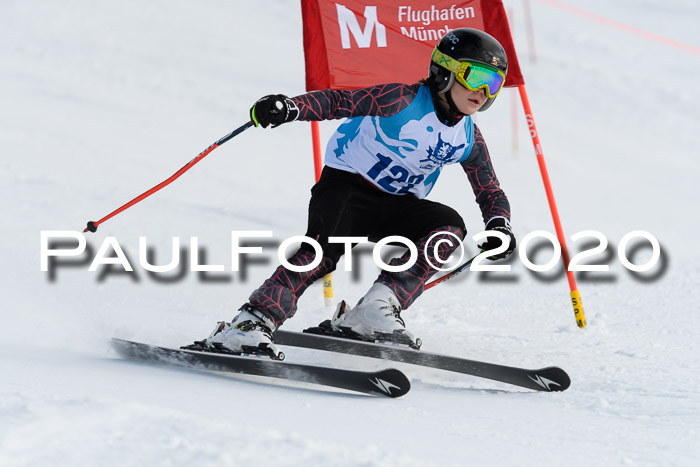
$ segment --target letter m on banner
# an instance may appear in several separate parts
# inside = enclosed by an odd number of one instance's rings
[[[338,23],[341,38],[342,48],[347,49],[351,48],[350,34],[354,37],[359,48],[366,48],[370,47],[372,37],[372,33],[376,31],[376,41],[377,47],[386,47],[386,27],[378,21],[377,16],[376,6],[366,6],[364,10],[365,26],[364,30],[361,29],[357,18],[353,12],[343,5],[336,4]]]
[[[391,82],[414,83],[427,76],[431,53],[440,38],[450,30],[461,27],[470,27],[483,30],[494,36],[504,47],[509,60],[508,74],[505,86],[524,84],[515,53],[502,0],[437,0],[430,2],[411,0],[302,0],[307,91],[330,88],[337,89],[350,89]]]

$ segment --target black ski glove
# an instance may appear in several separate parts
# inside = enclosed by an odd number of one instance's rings
[[[507,258],[515,250],[516,244],[516,239],[507,220],[499,217],[491,219],[486,225],[485,231],[490,231],[491,230],[503,233],[510,238],[510,241],[506,251],[487,258],[492,261]],[[502,245],[502,241],[498,237],[492,236],[487,237],[485,242],[478,246],[482,252],[496,249]]]
[[[266,129],[270,124],[274,128],[284,123],[293,121],[298,117],[299,111],[295,103],[290,99],[283,95],[279,94],[277,95],[267,95],[258,100],[250,110],[250,117],[255,126],[261,126]]]

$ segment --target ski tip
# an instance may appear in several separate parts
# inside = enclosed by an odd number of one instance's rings
[[[140,351],[142,352],[148,350],[150,346],[136,342],[118,338],[111,338],[110,343],[113,349],[117,351],[121,356],[129,355]]]
[[[533,383],[532,388],[537,390],[549,392],[560,392],[568,389],[571,383],[570,377],[563,369],[556,367],[548,367],[542,369],[533,371],[528,376]]]
[[[410,381],[404,373],[396,369],[387,369],[371,374],[368,381],[373,385],[373,393],[387,397],[394,398],[400,397],[408,393],[411,387]]]
[[[120,349],[125,347],[129,347],[136,343],[134,343],[123,339],[117,338],[111,338],[110,341],[111,346],[116,349]]]
[[[113,338],[109,341],[112,347],[121,358],[130,359],[137,358],[144,351],[143,348],[140,348],[138,343],[122,339],[117,338]]]

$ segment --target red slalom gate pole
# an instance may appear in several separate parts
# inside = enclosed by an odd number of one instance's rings
[[[315,178],[317,182],[321,176],[322,168],[322,162],[321,149],[319,121],[311,121],[312,138],[313,146],[314,169],[315,173]]]
[[[586,326],[586,320],[581,300],[580,293],[578,290],[573,272],[569,270],[570,259],[567,246],[554,196],[545,162],[538,133],[535,124],[524,83],[518,86],[518,88],[520,94],[527,120],[537,159],[544,185],[558,240],[561,247],[562,257],[566,268],[566,272],[569,285],[571,291],[570,295],[578,327],[582,328]]]
[[[160,190],[174,181],[200,161],[216,148],[223,144],[254,125],[252,120],[243,125],[211,145],[170,177],[159,184],[148,190],[97,221],[89,221],[83,232],[96,232],[99,225],[127,209]]]
[[[315,180],[318,181],[321,175],[323,165],[321,153],[320,130],[318,121],[310,121],[311,125],[313,149]],[[332,279],[332,273],[329,273],[323,277],[323,288],[324,302],[325,306],[332,306],[334,303],[333,284]]]
[[[531,11],[530,6],[530,0],[524,0],[525,14],[526,27],[527,35],[529,50],[529,55],[531,63],[536,63],[535,41],[534,38],[534,30]]]

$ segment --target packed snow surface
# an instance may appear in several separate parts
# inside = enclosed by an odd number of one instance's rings
[[[219,148],[178,181],[88,234],[85,255],[55,259],[48,272],[41,272],[41,231],[78,231],[169,176],[213,142],[247,121],[249,106],[267,93],[301,94],[305,91],[301,14],[298,1],[32,1],[0,1],[0,101],[2,312],[0,323],[0,466],[146,465],[696,465],[700,458],[699,255],[697,246],[700,125],[698,2],[690,0],[566,0],[569,5],[691,46],[685,50],[555,6],[555,2],[505,2],[566,236],[594,229],[608,238],[607,248],[582,262],[610,265],[609,271],[576,274],[589,325],[577,328],[562,267],[535,274],[515,255],[510,273],[468,273],[426,292],[404,315],[409,328],[423,339],[425,350],[526,368],[560,365],[572,376],[572,386],[564,393],[539,393],[482,379],[361,358],[285,348],[289,361],[367,369],[397,366],[412,379],[412,392],[398,400],[383,399],[306,386],[139,364],[118,359],[108,344],[111,336],[176,347],[206,336],[218,320],[228,319],[277,264],[277,243],[305,231],[307,201],[314,178],[309,124],[296,122],[273,130],[250,129]],[[536,230],[555,232],[517,91],[507,88],[488,112],[477,115],[500,180],[512,204],[514,230],[519,239]],[[430,198],[455,206],[466,220],[471,236],[484,228],[465,175],[455,166],[445,171]],[[661,244],[661,259],[650,271],[637,273],[624,266],[617,253],[624,235],[642,229]],[[354,303],[371,284],[377,271],[368,247],[359,250],[355,272],[334,272],[335,296]],[[251,255],[243,274],[231,272],[231,231],[273,231],[273,239],[251,241],[264,247],[262,255]],[[320,283],[307,290],[286,330],[300,330],[329,317]],[[153,264],[168,264],[177,237],[184,267],[169,273],[148,273],[139,263],[139,237],[146,237]],[[120,245],[135,270],[129,273],[116,264],[87,271],[103,242]],[[644,264],[653,256],[650,243],[638,237],[622,249],[633,264]],[[527,249],[532,262],[546,264],[553,250],[540,240]],[[597,239],[568,240],[572,254],[597,246]],[[201,265],[221,265],[224,271],[191,272],[193,250]],[[339,122],[322,122],[322,139],[327,139]],[[528,37],[527,4],[531,10],[532,40]]]

